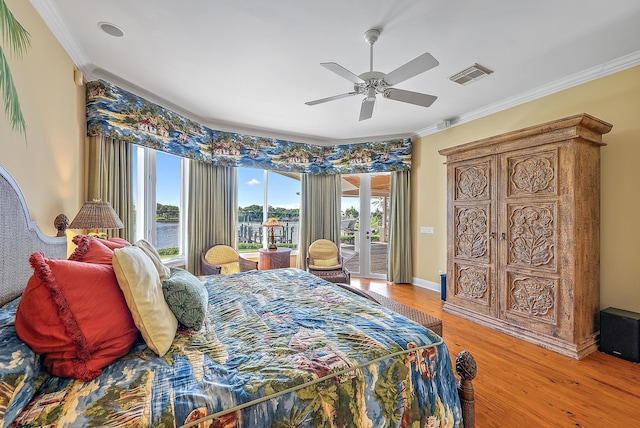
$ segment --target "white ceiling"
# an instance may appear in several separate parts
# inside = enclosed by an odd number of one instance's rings
[[[313,1],[291,0],[30,0],[87,80],[104,79],[214,129],[320,144],[331,144],[430,134],[445,120],[461,123],[574,85],[640,64],[640,1],[636,0],[457,0],[329,0]],[[358,122],[362,96],[355,96],[307,107],[304,102],[353,91],[353,84],[319,65],[323,62],[336,62],[357,75],[369,70],[369,46],[362,36],[371,27],[382,31],[374,47],[374,70],[387,73],[427,51],[439,61],[441,65],[395,86],[399,88],[438,96],[436,103],[426,108],[378,97],[372,119]],[[451,82],[448,77],[476,63],[489,68],[495,73],[466,86]],[[120,38],[109,36],[98,27],[99,22],[114,23],[126,33]]]

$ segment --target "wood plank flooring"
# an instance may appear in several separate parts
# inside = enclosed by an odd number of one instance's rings
[[[407,305],[428,313],[443,320],[443,336],[454,361],[456,353],[464,349],[470,351],[476,359],[478,371],[474,384],[476,395],[476,428],[498,427],[640,427],[640,365],[598,351],[579,361],[479,325],[442,311],[442,304],[439,293],[416,286],[404,284],[390,284],[385,281],[352,278],[352,285],[365,289],[370,289]]]

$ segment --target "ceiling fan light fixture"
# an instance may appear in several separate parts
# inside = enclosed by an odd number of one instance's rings
[[[376,96],[376,90],[374,86],[370,86],[367,90],[366,97],[367,100],[371,101],[375,100]]]

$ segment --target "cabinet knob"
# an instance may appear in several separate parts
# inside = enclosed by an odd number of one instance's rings
[[[500,238],[501,240],[505,240],[506,239],[506,235],[505,233],[501,233]]]
[[[489,239],[494,239],[496,238],[496,234],[495,232],[491,232],[489,236]]]

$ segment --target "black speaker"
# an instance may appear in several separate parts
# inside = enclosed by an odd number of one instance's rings
[[[637,363],[640,362],[640,314],[633,312],[615,308],[608,308],[600,311],[600,351]]]

